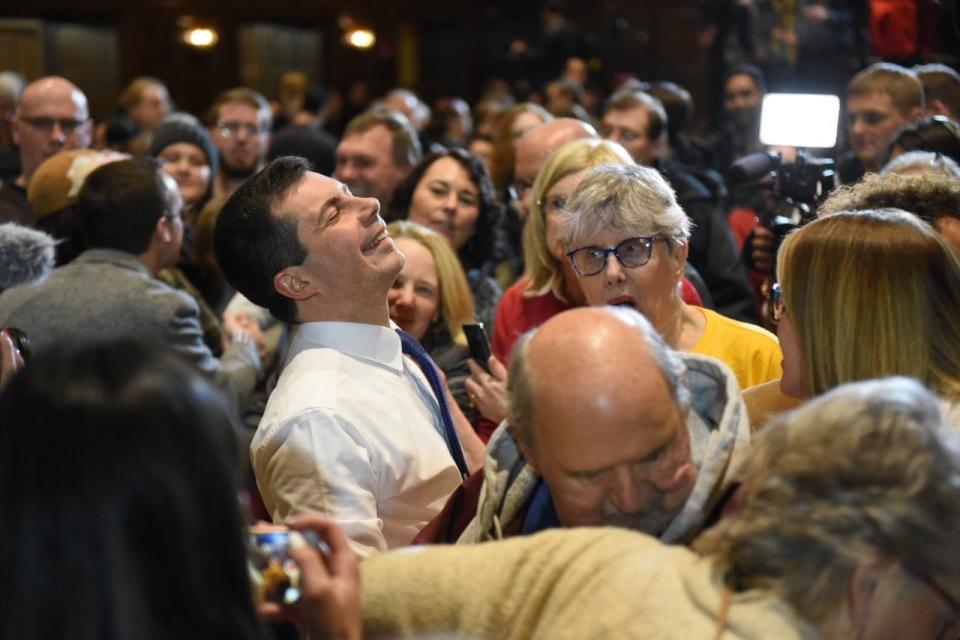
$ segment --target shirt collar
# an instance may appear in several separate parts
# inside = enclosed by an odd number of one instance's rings
[[[389,327],[368,324],[344,322],[311,322],[300,325],[289,356],[288,361],[301,351],[311,348],[330,348],[356,358],[373,362],[389,368],[399,374],[403,373],[403,357],[400,339],[396,331],[397,326],[391,321]]]

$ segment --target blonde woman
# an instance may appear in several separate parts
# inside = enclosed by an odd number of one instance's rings
[[[404,266],[388,295],[391,319],[403,330],[420,342],[446,376],[449,387],[460,408],[473,424],[476,420],[476,411],[471,405],[463,382],[469,374],[467,342],[462,329],[463,324],[474,322],[474,303],[464,270],[446,237],[428,228],[409,221],[395,221],[388,226],[388,232],[406,258]]]
[[[773,297],[783,355],[783,378],[743,392],[753,430],[760,428],[773,416],[812,396],[817,396],[843,383],[891,375],[911,376],[941,395],[956,425],[960,413],[960,263],[942,237],[914,215],[893,209],[839,212],[816,220],[786,237],[778,256],[778,287]]]

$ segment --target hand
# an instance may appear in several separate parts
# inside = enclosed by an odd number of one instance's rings
[[[229,347],[229,344],[235,334],[240,333],[246,334],[249,338],[256,346],[259,355],[261,359],[265,358],[267,354],[266,342],[262,331],[258,323],[250,316],[244,313],[228,313],[223,313],[223,323],[225,348]]]
[[[291,532],[288,549],[291,557],[300,569],[300,600],[292,606],[284,606],[273,603],[258,604],[258,612],[261,618],[272,621],[295,621],[301,625],[301,636],[310,640],[331,639],[359,639],[362,635],[362,627],[359,586],[360,581],[358,560],[350,549],[347,539],[338,525],[330,518],[315,513],[294,518],[286,523],[290,528],[298,531],[313,530],[328,544],[330,552],[327,556],[307,543],[298,533]]]
[[[16,347],[13,342],[7,331],[2,331],[0,334],[0,391],[4,388],[17,371],[19,371],[24,365],[24,361],[22,355]]]
[[[465,386],[474,405],[483,417],[495,423],[499,423],[507,417],[507,410],[506,390],[507,382],[507,370],[495,356],[491,355],[488,361],[490,372],[486,373],[473,359],[467,361],[472,375],[465,380]]]
[[[747,243],[750,259],[754,269],[762,273],[769,273],[773,264],[773,247],[775,238],[773,233],[765,227],[757,225],[754,229],[748,239]]]

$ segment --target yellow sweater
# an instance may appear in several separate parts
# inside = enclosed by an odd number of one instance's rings
[[[634,638],[690,640],[715,638],[723,593],[722,581],[710,562],[683,547],[666,546],[649,536],[617,528],[556,529],[532,536],[474,545],[411,548],[371,557],[362,562],[364,633],[367,638],[547,638],[551,639]],[[751,591],[734,594],[721,639],[794,640],[817,638],[815,631],[783,602],[766,593]]]
[[[751,433],[755,433],[761,429],[772,419],[780,414],[798,407],[804,400],[785,395],[780,389],[780,379],[772,381],[743,390],[742,395],[747,412]]]
[[[734,373],[742,389],[773,380],[781,377],[782,352],[776,336],[761,327],[728,318],[708,309],[697,308],[704,314],[706,322],[704,333],[690,352],[714,357],[725,363]]]

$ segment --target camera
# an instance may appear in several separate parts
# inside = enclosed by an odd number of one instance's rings
[[[831,95],[785,94],[768,94],[764,98],[761,114],[760,141],[767,145],[797,148],[795,162],[787,162],[780,151],[761,151],[741,157],[730,166],[727,177],[736,204],[754,209],[763,226],[770,230],[774,237],[772,252],[774,258],[782,240],[790,231],[814,218],[818,204],[837,185],[833,159],[813,157],[805,148],[831,148],[836,142],[840,99]],[[744,260],[748,266],[754,268],[752,238],[744,246]]]
[[[752,186],[759,188],[770,189],[777,200],[799,208],[804,216],[810,216],[816,205],[835,185],[834,161],[829,158],[814,158],[804,151],[799,151],[793,164],[785,163],[782,154],[776,151],[755,152],[737,160],[731,165],[728,175],[731,184],[737,187]],[[770,178],[769,183],[763,184],[763,178]]]
[[[25,332],[15,327],[7,327],[1,330],[6,332],[12,341],[15,348],[19,351],[22,358],[25,363],[31,358],[31,344],[29,339]]]

